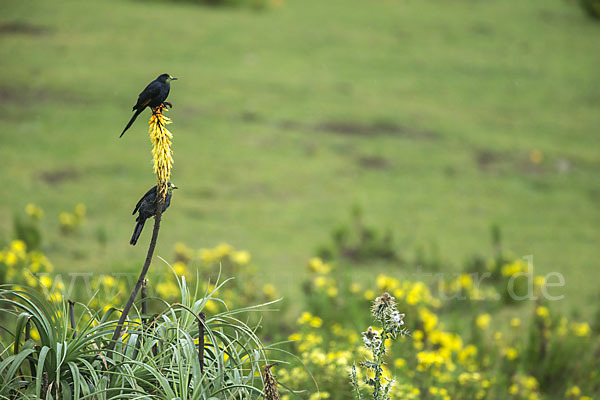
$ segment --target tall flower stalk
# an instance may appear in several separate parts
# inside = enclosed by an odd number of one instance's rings
[[[169,118],[163,115],[163,111],[167,109],[165,105],[160,105],[153,109],[149,124],[149,133],[153,149],[152,148],[154,171],[157,178],[157,205],[152,236],[145,261],[136,284],[132,290],[129,298],[123,309],[109,345],[108,349],[112,351],[121,335],[125,321],[139,291],[143,284],[151,263],[158,237],[163,208],[167,191],[167,185],[170,179],[173,162],[171,145],[172,133],[165,127],[172,122]]]
[[[405,336],[410,334],[408,330],[403,327],[404,323],[403,319],[405,314],[400,314],[396,307],[395,298],[386,293],[381,296],[376,298],[373,304],[371,311],[373,316],[380,324],[382,330],[376,330],[371,327],[366,331],[362,333],[364,345],[371,352],[371,360],[365,360],[359,364],[367,373],[364,383],[372,389],[372,400],[389,400],[391,389],[394,383],[394,379],[384,376],[384,371],[385,357],[388,351],[386,347],[386,342],[388,339],[393,340],[400,336]],[[356,365],[353,365],[350,373],[355,399],[362,399]]]

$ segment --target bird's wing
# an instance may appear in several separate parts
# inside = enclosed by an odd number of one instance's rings
[[[147,196],[152,195],[156,198],[156,194],[157,186],[154,186],[146,192],[138,202],[135,207],[135,208],[132,213],[132,215],[136,215],[135,214],[139,209],[142,203]]]
[[[160,94],[161,86],[160,82],[156,81],[151,82],[139,95],[137,103],[135,108],[145,107],[151,102],[153,98],[154,98]]]

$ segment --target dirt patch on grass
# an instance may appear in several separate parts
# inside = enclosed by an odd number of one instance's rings
[[[357,158],[357,163],[362,167],[366,169],[370,169],[385,170],[391,168],[391,163],[386,159],[382,157],[378,156],[361,156]]]
[[[79,178],[79,172],[71,168],[62,168],[64,169],[59,169],[41,172],[39,175],[40,180],[48,184],[59,184],[63,183],[67,181],[73,181]]]
[[[565,158],[553,159],[546,159],[542,153],[536,150],[522,150],[514,152],[502,151],[487,149],[478,149],[474,151],[474,159],[479,170],[488,173],[515,173],[527,176],[540,176],[555,173],[565,174],[571,170],[571,162]]]
[[[49,28],[38,25],[31,24],[24,22],[4,22],[0,24],[0,35],[29,35],[38,36],[46,34],[50,32]]]
[[[478,167],[481,171],[489,172],[499,165],[501,162],[506,161],[506,155],[502,153],[495,151],[487,149],[481,149],[475,151],[475,160]]]
[[[85,104],[90,103],[89,99],[84,98],[74,93],[69,92],[35,89],[24,87],[19,88],[4,86],[0,86],[0,104],[5,104],[12,103],[21,106],[26,106],[37,103],[49,101],[58,102],[66,104]]]
[[[439,138],[439,134],[435,132],[415,129],[411,128],[391,122],[381,121],[377,121],[369,123],[362,123],[350,121],[345,121],[335,120],[325,121],[312,125],[289,120],[281,122],[280,127],[286,129],[321,132],[349,136],[363,137],[384,136],[388,136],[405,137],[413,139],[432,140]]]

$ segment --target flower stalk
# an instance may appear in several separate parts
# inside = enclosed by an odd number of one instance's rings
[[[410,334],[408,330],[403,327],[405,314],[400,313],[396,307],[395,298],[386,293],[374,300],[371,310],[372,315],[379,323],[382,329],[378,331],[369,326],[368,330],[362,333],[364,345],[371,354],[372,360],[363,361],[359,365],[365,370],[373,376],[371,377],[367,376],[364,383],[372,388],[372,400],[391,400],[390,392],[395,380],[385,376],[383,367],[385,363],[385,357],[387,353],[386,340],[394,340],[400,336],[405,336]],[[357,374],[356,365],[353,365],[350,372],[353,389],[353,394],[356,399],[361,399],[360,385]]]
[[[157,177],[157,202],[156,213],[154,217],[154,227],[146,258],[138,279],[122,312],[108,347],[108,351],[113,351],[116,344],[121,335],[125,321],[138,293],[143,285],[152,260],[153,254],[156,246],[164,204],[167,192],[167,185],[170,179],[171,169],[173,162],[171,146],[172,133],[166,129],[166,125],[172,122],[170,119],[163,115],[163,111],[168,110],[164,104],[153,109],[149,124],[149,133],[153,149],[152,148],[154,171]]]

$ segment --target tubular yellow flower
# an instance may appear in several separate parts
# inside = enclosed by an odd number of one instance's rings
[[[170,118],[163,115],[163,111],[167,108],[162,104],[153,110],[149,123],[149,134],[153,148],[152,152],[153,156],[154,170],[157,176],[158,186],[159,192],[164,200],[166,194],[167,184],[170,180],[171,170],[173,163],[171,144],[172,135],[165,126],[171,122]]]

